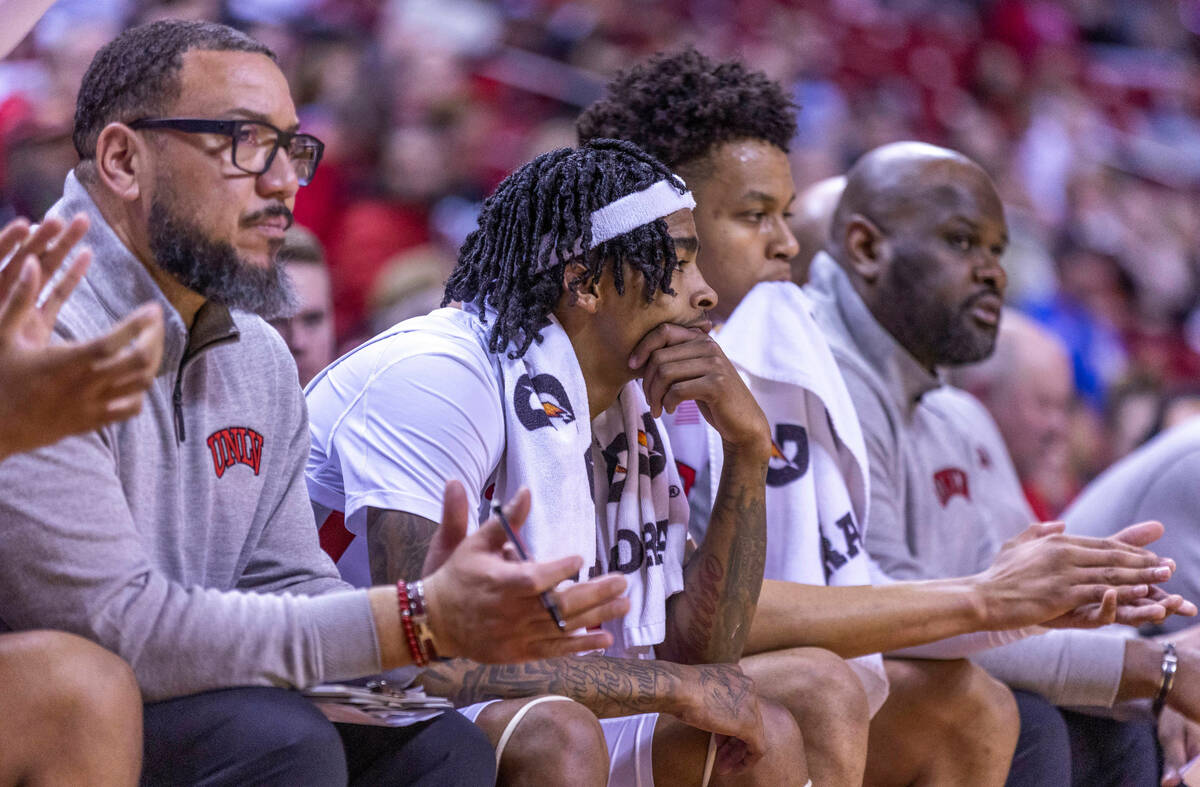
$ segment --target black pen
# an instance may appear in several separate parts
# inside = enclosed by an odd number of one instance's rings
[[[521,560],[528,561],[528,557],[520,540],[508,521],[499,503],[493,503],[493,512],[498,518],[510,542],[514,545]],[[540,596],[543,605],[560,631],[566,631],[566,625],[556,605],[549,595],[549,591],[543,591]]]

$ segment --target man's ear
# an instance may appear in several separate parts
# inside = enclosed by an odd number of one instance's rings
[[[96,176],[105,187],[121,200],[132,202],[142,197],[143,184],[150,173],[150,159],[149,150],[144,138],[122,123],[110,123],[101,131],[96,143],[95,164]]]
[[[577,261],[571,261],[564,266],[563,279],[563,288],[567,306],[580,308],[589,313],[595,313],[599,305],[600,296],[598,282],[591,279],[587,265]]]
[[[888,239],[870,219],[859,214],[854,214],[846,224],[844,243],[849,265],[860,278],[869,283],[874,283],[886,266],[890,253]]]

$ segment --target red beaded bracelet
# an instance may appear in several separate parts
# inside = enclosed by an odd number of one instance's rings
[[[398,603],[402,626],[413,662],[419,667],[424,667],[428,665],[429,659],[422,647],[416,632],[412,614],[411,601],[408,591],[407,583],[402,580],[397,582],[397,589]]]

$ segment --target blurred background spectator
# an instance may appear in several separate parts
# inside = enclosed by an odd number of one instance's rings
[[[1070,363],[1073,402],[1066,420],[1064,489],[1073,489],[1200,400],[1200,206],[1200,0],[639,0],[61,0],[0,68],[0,221],[14,214],[42,215],[74,160],[68,132],[78,77],[97,47],[124,26],[167,16],[203,17],[238,24],[274,47],[289,78],[305,128],[328,143],[320,172],[298,198],[296,217],[326,248],[338,344],[354,343],[395,318],[430,306],[483,197],[509,171],[539,152],[573,142],[573,119],[614,70],[653,52],[689,43],[714,56],[736,55],[784,82],[802,107],[793,158],[798,189],[840,173],[862,152],[889,141],[920,139],[961,149],[991,171],[1009,208],[1011,303],[1060,339]]]
[[[335,358],[332,287],[324,252],[319,241],[313,233],[297,224],[287,231],[278,258],[283,264],[294,295],[295,309],[291,316],[274,319],[270,321],[284,339],[296,363],[300,385],[304,386]]]
[[[1080,406],[1074,394],[1071,363],[1065,345],[1058,337],[1019,312],[1008,309],[1004,315],[993,355],[983,362],[959,368],[952,373],[953,382],[977,396],[992,414],[1011,455],[1014,466],[1034,513],[1042,520],[1055,519],[1078,491],[1076,474],[1072,472],[1069,428],[1073,410]]]

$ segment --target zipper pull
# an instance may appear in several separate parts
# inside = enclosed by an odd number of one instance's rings
[[[182,402],[182,373],[177,377],[174,389],[173,396],[174,419],[176,430],[177,438],[179,442],[185,442],[185,432]]]

